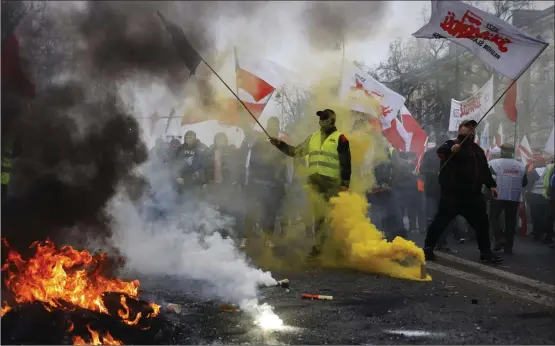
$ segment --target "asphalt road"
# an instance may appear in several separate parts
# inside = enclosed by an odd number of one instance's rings
[[[505,280],[486,279],[486,275],[477,270],[460,271],[449,266],[435,265],[440,271],[432,269],[433,282],[417,282],[400,280],[347,270],[334,270],[314,269],[301,273],[273,273],[276,278],[288,278],[292,281],[289,292],[282,288],[264,288],[262,301],[271,304],[287,326],[280,331],[264,331],[254,324],[252,318],[243,312],[228,313],[219,311],[217,302],[203,302],[175,289],[180,284],[172,283],[173,290],[166,290],[164,280],[157,280],[158,289],[147,288],[146,293],[161,299],[182,305],[183,311],[179,314],[166,313],[166,317],[171,320],[176,329],[171,343],[194,344],[374,344],[555,344],[554,327],[553,300],[546,302],[547,298],[553,298],[553,292],[542,292],[514,282],[514,286]],[[334,301],[304,300],[299,296],[303,293],[332,295]],[[479,282],[472,282],[464,275],[457,277],[461,272],[466,273]],[[498,286],[505,287],[506,291],[499,290]]]

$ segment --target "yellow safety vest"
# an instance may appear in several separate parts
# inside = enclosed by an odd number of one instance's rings
[[[343,133],[336,131],[331,134],[325,139],[323,144],[320,130],[312,135],[309,144],[309,152],[308,156],[309,166],[309,174],[318,174],[340,180],[341,177],[340,172],[340,165],[338,152],[337,150],[339,138]]]
[[[12,164],[12,159],[6,156],[11,156],[11,147],[6,153],[2,152],[1,173],[1,184],[4,185],[8,185],[10,180],[10,175]]]
[[[554,168],[554,164],[550,164],[546,166],[542,188],[542,194],[546,199],[550,199],[550,197],[548,193],[549,191],[549,186],[551,174],[553,173]]]

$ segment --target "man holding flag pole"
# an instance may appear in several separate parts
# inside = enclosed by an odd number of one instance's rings
[[[434,249],[441,233],[450,220],[460,213],[470,222],[476,231],[481,254],[481,260],[496,263],[501,262],[502,258],[491,251],[486,209],[480,189],[483,183],[492,188],[496,186],[488,170],[481,173],[490,175],[487,180],[477,179],[479,167],[487,166],[483,150],[473,143],[475,128],[507,92],[511,99],[516,89],[512,89],[517,80],[543,51],[548,44],[531,36],[495,16],[460,1],[441,1],[433,0],[431,20],[413,35],[418,38],[435,39],[444,38],[465,47],[493,69],[512,80],[508,87],[478,122],[473,121],[460,127],[458,141],[448,141],[438,149],[438,154],[444,155],[440,169],[440,179],[442,199],[439,211],[429,227],[425,245],[425,252],[427,260],[435,260]],[[474,191],[474,195],[470,196],[461,189],[461,182],[471,182],[470,175],[475,174],[474,185],[468,192]],[[477,207],[471,211],[460,209],[465,205]],[[473,160],[475,165],[474,173],[468,166],[472,164]],[[470,143],[475,150],[470,150],[466,142]],[[470,199],[475,200],[483,203],[471,203]],[[445,170],[448,165],[452,166],[449,172]]]

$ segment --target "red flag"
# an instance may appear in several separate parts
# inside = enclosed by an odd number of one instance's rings
[[[274,87],[273,87],[265,81],[257,76],[237,66],[236,72],[237,76],[237,86],[250,94],[256,102],[258,102],[269,95],[274,91]]]
[[[391,127],[385,130],[383,130],[383,134],[392,146],[398,151],[405,152],[406,150],[406,143],[399,133],[397,129],[397,124],[398,120],[394,119],[391,123]]]
[[[402,114],[401,115],[404,127],[408,133],[412,133],[412,137],[410,147],[410,152],[413,152],[417,154],[417,157],[419,157],[424,153],[427,139],[427,133],[423,130],[419,124],[408,111],[404,106],[401,110]]]
[[[19,42],[14,33],[6,39],[2,45],[1,60],[1,68],[2,86],[5,82],[7,86],[17,89],[21,94],[31,98],[35,98],[35,85],[29,81],[22,70],[20,65],[19,46]]]
[[[504,110],[508,117],[512,122],[516,122],[517,118],[517,109],[516,105],[517,97],[517,89],[516,82],[514,82],[509,89],[506,94],[503,106]]]

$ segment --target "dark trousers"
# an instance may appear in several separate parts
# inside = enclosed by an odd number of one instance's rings
[[[551,226],[547,224],[546,215],[548,215],[549,207],[550,209],[549,201],[541,195],[537,194],[529,193],[526,199],[530,206],[530,215],[532,220],[532,224],[533,228],[532,233],[534,237],[539,238],[544,235]]]
[[[450,193],[443,193],[441,197],[438,212],[429,226],[424,246],[428,249],[433,249],[437,244],[444,230],[453,220],[458,215],[462,215],[476,231],[476,236],[481,253],[486,254],[491,253],[491,245],[489,235],[489,225],[484,198],[482,194],[466,195],[461,195]]]
[[[439,209],[440,197],[432,196],[425,196],[424,207],[425,205],[426,223],[426,227],[420,228],[423,230],[428,228],[432,222]],[[451,222],[449,223],[447,227],[443,232],[440,237],[437,245],[444,247],[447,246],[448,241],[447,240],[449,235],[453,235],[457,239],[463,238],[462,233],[457,224],[456,218]]]
[[[275,224],[277,215],[284,197],[284,189],[283,185],[274,184],[276,185],[251,182],[246,187],[246,196],[248,209],[246,210],[245,223],[245,231],[249,232],[253,230],[256,224],[266,233],[270,235],[274,233]]]
[[[308,181],[308,185],[312,192],[327,204],[331,198],[337,196],[339,192],[339,183],[331,179],[318,176],[309,176]],[[312,227],[312,232],[315,236],[317,240],[317,246],[322,246],[325,242],[328,233],[326,229],[327,221],[325,215],[329,214],[327,210],[326,211],[318,210],[321,205],[321,201],[313,200],[312,203],[312,225],[308,225],[308,227]],[[310,233],[308,228],[306,233]]]
[[[512,201],[492,199],[490,203],[490,212],[489,217],[494,237],[496,243],[503,244],[508,248],[512,248],[514,241],[514,237],[516,228],[517,216],[519,205],[519,201]],[[501,212],[504,212],[504,223],[505,229],[501,228],[500,221]]]
[[[397,196],[393,190],[388,190],[373,194],[368,194],[367,198],[370,205],[369,210],[370,218],[380,231],[384,232],[387,240],[391,241],[397,236],[405,238],[407,237],[406,231],[404,227],[402,211],[399,206]]]
[[[8,185],[6,184],[1,184],[1,205],[4,205],[5,201],[6,202],[8,194]]]

